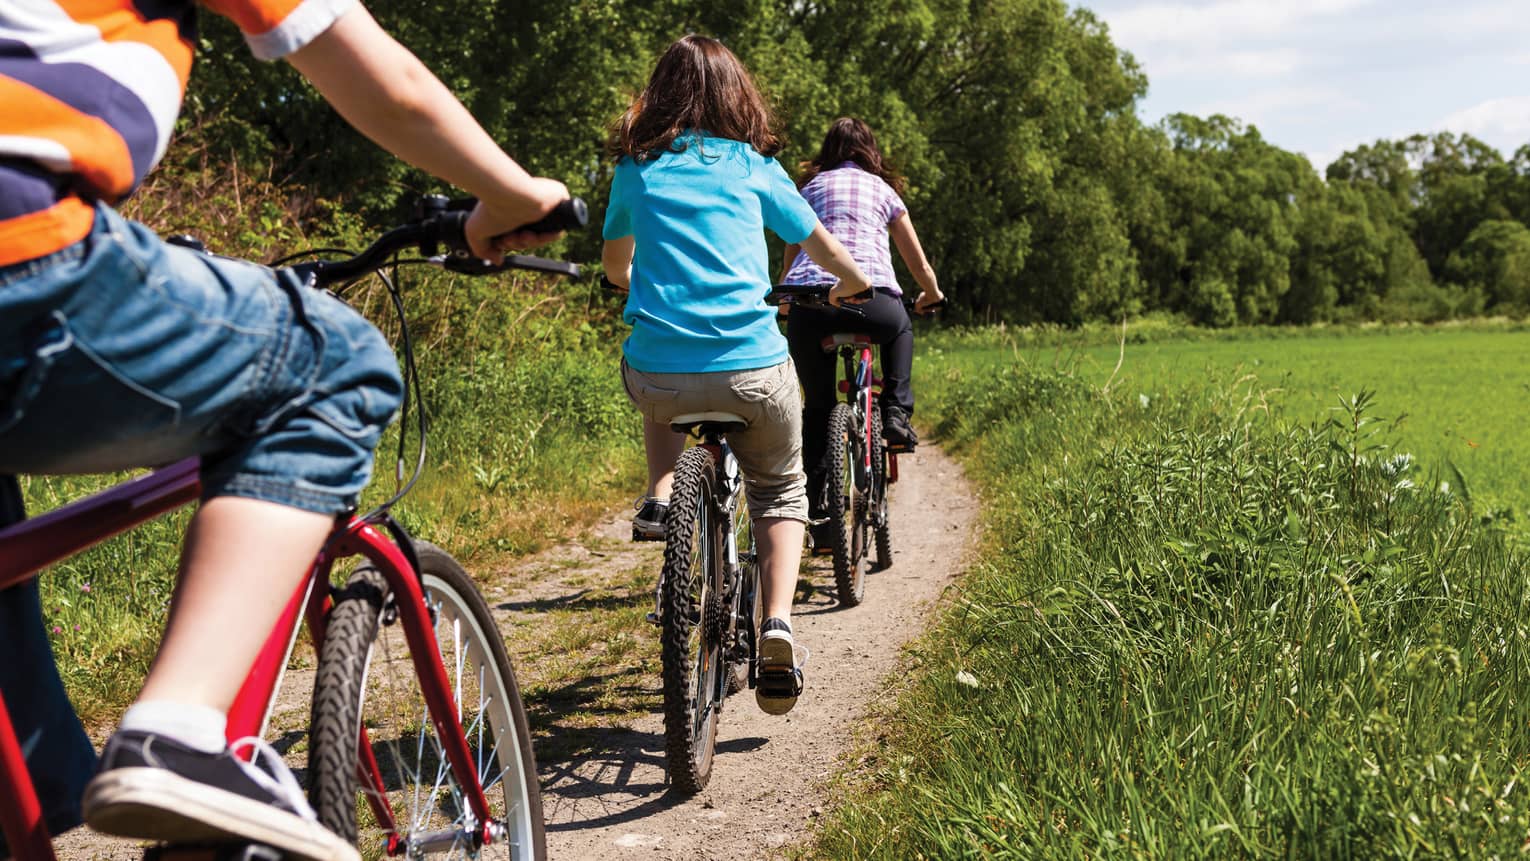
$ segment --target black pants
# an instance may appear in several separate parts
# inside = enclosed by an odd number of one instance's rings
[[[0,687],[51,832],[57,834],[80,823],[80,802],[85,784],[93,774],[96,758],[95,750],[82,728],[57,673],[40,602],[37,578],[0,592]],[[21,521],[24,514],[19,486],[11,476],[0,476],[0,527]],[[0,858],[7,854],[0,838]]]
[[[912,415],[914,402],[910,381],[913,353],[913,329],[901,297],[879,288],[870,300],[858,306],[860,315],[845,310],[794,306],[787,317],[787,336],[790,350],[804,393],[803,426],[803,458],[808,477],[808,488],[811,516],[822,517],[823,460],[825,455],[828,418],[838,398],[836,379],[837,353],[824,351],[821,341],[827,336],[840,333],[868,334],[880,348],[880,367],[883,383],[880,404],[900,407]]]

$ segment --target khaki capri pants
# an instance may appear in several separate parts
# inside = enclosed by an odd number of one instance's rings
[[[740,415],[748,425],[745,430],[728,434],[727,440],[739,463],[744,477],[749,510],[753,519],[779,518],[808,522],[806,482],[801,453],[801,397],[794,365],[790,360],[764,369],[699,373],[647,373],[621,363],[626,393],[645,418],[666,426],[678,415],[707,411],[722,411]]]

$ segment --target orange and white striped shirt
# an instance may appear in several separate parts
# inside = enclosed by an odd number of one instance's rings
[[[130,193],[165,153],[192,66],[196,5],[195,0],[0,0],[0,266],[36,258],[62,249],[85,237],[93,224],[92,200],[116,203]],[[327,30],[357,0],[202,0],[202,5],[236,22],[257,58],[276,59],[296,50]]]

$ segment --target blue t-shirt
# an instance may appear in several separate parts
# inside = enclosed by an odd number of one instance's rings
[[[762,156],[748,143],[691,133],[677,141],[687,147],[681,152],[668,151],[643,163],[624,157],[616,166],[603,233],[605,240],[634,236],[633,271],[623,319],[633,327],[623,347],[628,364],[640,371],[659,373],[715,372],[771,367],[788,359],[787,345],[776,324],[776,310],[764,301],[771,286],[764,228],[768,227],[789,244],[808,238],[819,221],[777,161]]]

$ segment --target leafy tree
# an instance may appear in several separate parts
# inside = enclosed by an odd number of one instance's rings
[[[1530,145],[1508,159],[1469,135],[1433,134],[1360,146],[1327,166],[1325,183],[1301,156],[1279,149],[1233,117],[1175,115],[1150,128],[1135,114],[1147,77],[1093,13],[1058,0],[751,0],[725,4],[680,0],[473,0],[422,3],[370,0],[370,11],[445,81],[511,154],[534,171],[560,177],[601,216],[613,166],[602,150],[611,124],[643,85],[660,50],[687,31],[719,37],[745,61],[783,119],[788,146],[779,158],[791,169],[814,153],[831,119],[855,114],[873,125],[890,160],[908,179],[904,197],[959,315],[1074,323],[1161,308],[1210,325],[1409,315],[1426,317],[1528,307],[1521,288],[1522,230],[1530,221]],[[210,159],[269,166],[261,173],[294,189],[290,205],[301,215],[333,217],[317,200],[336,200],[374,222],[395,219],[397,204],[440,186],[356,135],[291,69],[254,62],[231,24],[206,15],[200,67],[189,88],[178,159],[181,170]],[[600,231],[590,230],[554,251],[585,259],[596,257]]]
[[[1459,249],[1452,253],[1445,266],[1447,277],[1460,284],[1480,290],[1486,298],[1489,309],[1519,313],[1530,311],[1530,229],[1520,222],[1509,220],[1487,220],[1478,225]]]

